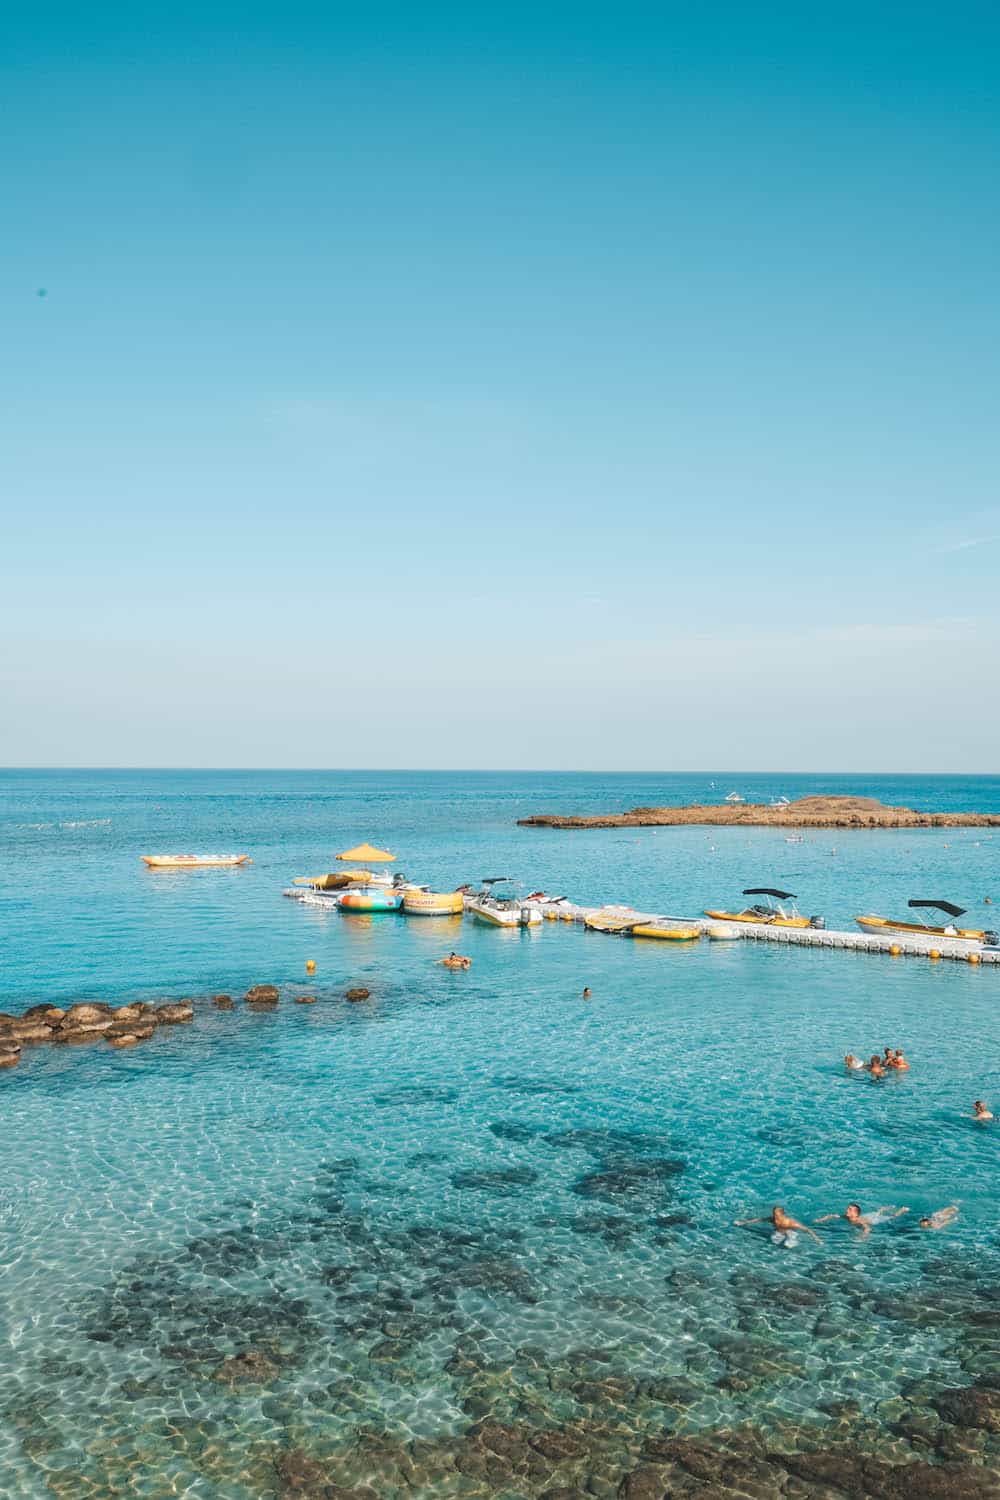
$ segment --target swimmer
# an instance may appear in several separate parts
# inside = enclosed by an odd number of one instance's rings
[[[453,969],[469,969],[471,966],[471,958],[460,955],[453,951],[449,956],[439,961],[443,966]]]
[[[891,1065],[894,1070],[901,1071],[909,1071],[910,1065],[902,1050],[897,1048]]]
[[[994,1115],[983,1101],[975,1100],[973,1108],[974,1113],[973,1115],[974,1119],[984,1121],[993,1121]]]
[[[957,1205],[950,1205],[921,1218],[919,1224],[921,1229],[939,1230],[951,1224],[958,1214],[959,1210]]]
[[[583,1000],[588,1000],[592,998],[592,993],[591,988],[588,986],[583,989],[582,996]]]
[[[812,1229],[791,1217],[779,1206],[774,1206],[770,1215],[745,1221],[734,1221],[735,1227],[745,1227],[756,1224],[770,1222],[775,1232],[772,1238],[775,1243],[783,1243],[790,1246],[796,1243],[794,1231],[802,1231],[812,1236],[818,1243],[822,1243],[821,1239]]]
[[[885,1077],[885,1070],[880,1059],[877,1054],[872,1056],[866,1069],[874,1079],[879,1080]]]
[[[851,1226],[860,1230],[862,1237],[867,1238],[873,1226],[909,1212],[908,1207],[883,1206],[869,1214],[863,1214],[860,1205],[856,1203],[849,1203],[843,1215],[837,1213],[824,1215],[815,1222],[819,1223],[844,1218]]]
[[[884,1054],[883,1059],[883,1067],[888,1068],[892,1068],[895,1054],[893,1047],[885,1046],[883,1050]]]
[[[847,1069],[852,1071],[863,1070],[865,1066],[861,1059],[849,1052],[844,1058],[844,1064]]]

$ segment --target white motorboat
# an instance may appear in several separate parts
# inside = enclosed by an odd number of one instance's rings
[[[528,899],[521,900],[514,892],[507,877],[494,877],[483,880],[481,890],[465,897],[465,910],[485,924],[508,928],[529,927],[541,924],[543,917],[539,905]],[[502,888],[498,891],[494,888],[498,886]]]

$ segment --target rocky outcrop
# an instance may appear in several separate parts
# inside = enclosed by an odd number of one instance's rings
[[[886,806],[875,798],[838,796],[809,796],[780,806],[749,803],[640,807],[625,812],[590,816],[536,815],[519,820],[519,826],[571,829],[694,825],[717,826],[766,826],[796,828],[855,828],[859,829],[945,827],[1000,827],[1000,813],[927,813],[903,807]]]
[[[296,998],[295,1003],[301,1005],[311,1005],[317,1003],[316,997],[312,995],[301,995]]]
[[[346,1000],[350,1002],[358,1002],[366,1000],[370,998],[370,991],[364,987],[356,987],[347,990],[345,994]]]
[[[194,1012],[192,1003],[188,1001],[162,1004],[155,1008],[155,1017],[157,1024],[181,1024],[190,1023],[193,1019]]]
[[[234,1002],[231,995],[224,993],[220,993],[212,996],[212,1002],[215,1009],[222,1010],[234,1010]]]
[[[251,987],[246,993],[244,999],[251,1008],[258,1009],[270,1009],[276,1006],[279,1000],[279,989],[273,985],[262,984]]]

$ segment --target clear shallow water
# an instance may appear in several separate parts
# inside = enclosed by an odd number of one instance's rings
[[[3,777],[4,1007],[44,998],[195,993],[271,980],[288,986],[275,1015],[212,1012],[135,1050],[38,1048],[0,1081],[5,1166],[1,1186],[0,1492],[17,1496],[146,1494],[245,1498],[373,1486],[376,1494],[609,1494],[643,1466],[696,1493],[690,1451],[668,1445],[703,1433],[759,1466],[758,1493],[824,1493],[746,1450],[748,1428],[786,1455],[845,1442],[890,1462],[997,1463],[995,1435],[941,1418],[940,1391],[1000,1379],[996,1134],[964,1117],[973,1096],[1000,1099],[995,1043],[996,972],[848,954],[709,944],[667,951],[551,924],[530,935],[459,926],[472,971],[448,974],[433,960],[460,940],[452,924],[317,914],[279,896],[290,876],[329,867],[333,851],[366,836],[387,842],[410,873],[440,883],[505,871],[581,898],[619,897],[687,913],[759,879],[789,880],[833,920],[924,888],[965,901],[997,890],[997,842],[965,833],[815,836],[804,846],[722,830],[650,830],[647,836],[541,834],[512,826],[525,811],[620,806],[699,794],[696,779],[108,775]],[[780,1202],[809,1219],[851,1200],[910,1204],[913,1213],[862,1243],[841,1225],[788,1252],[731,1223]],[[137,854],[173,847],[248,847],[251,870],[151,877]],[[922,805],[998,806],[997,784],[898,784],[875,794]],[[842,1076],[840,1056],[901,1042],[914,1071],[881,1087]],[[930,1237],[914,1229],[918,1211],[960,1201],[957,1227]],[[316,1007],[294,1006],[308,956],[317,959]],[[352,980],[374,992],[363,1007],[341,999]],[[805,785],[782,777],[774,788],[794,797]],[[745,1491],[738,1467],[719,1486]]]

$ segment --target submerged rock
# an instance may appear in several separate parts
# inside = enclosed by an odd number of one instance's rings
[[[232,1384],[266,1384],[274,1380],[280,1373],[280,1365],[274,1357],[257,1348],[251,1348],[225,1360],[215,1372],[213,1378],[221,1383]]]
[[[1000,1391],[983,1385],[972,1385],[943,1391],[932,1400],[932,1406],[944,1420],[956,1426],[983,1430],[993,1433],[1000,1433]]]
[[[363,1001],[370,998],[370,991],[364,987],[354,987],[346,991],[345,995],[345,999],[351,1002]]]
[[[452,1185],[457,1188],[467,1188],[498,1192],[510,1191],[518,1187],[531,1185],[538,1180],[539,1173],[532,1168],[524,1167],[509,1167],[507,1168],[466,1170],[453,1173],[451,1179]]]
[[[20,1059],[20,1050],[0,1048],[0,1069],[11,1068],[17,1065]]]
[[[124,1032],[117,1034],[108,1034],[106,1038],[110,1046],[117,1049],[121,1049],[137,1045],[144,1038],[135,1033]],[[151,1031],[146,1033],[147,1037],[153,1034]]]
[[[316,997],[312,995],[301,995],[296,998],[295,1003],[301,1005],[312,1005],[317,1003]]]
[[[212,1001],[214,1008],[221,1010],[231,1010],[235,1008],[233,998],[228,994],[221,993],[213,996]]]

